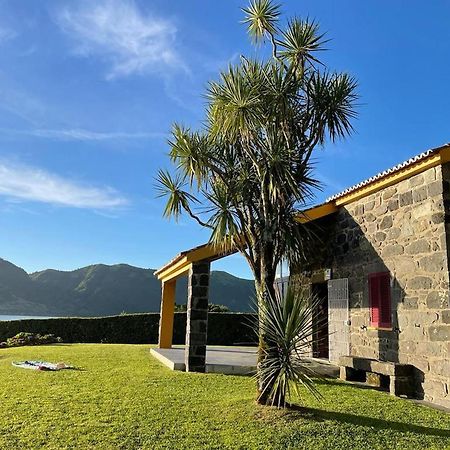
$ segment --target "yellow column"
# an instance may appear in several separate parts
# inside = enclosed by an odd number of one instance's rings
[[[172,348],[174,318],[175,298],[176,280],[171,280],[166,282],[162,282],[162,295],[159,330],[159,348]]]

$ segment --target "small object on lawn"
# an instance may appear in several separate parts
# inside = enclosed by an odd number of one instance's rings
[[[12,365],[16,367],[27,369],[45,371],[56,371],[66,369],[74,369],[74,367],[66,364],[62,362],[56,363],[57,364],[44,361],[38,361],[35,360],[31,361],[12,362]]]

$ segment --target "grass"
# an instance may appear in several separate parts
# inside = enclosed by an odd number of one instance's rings
[[[217,375],[189,374],[169,371],[149,355],[148,346],[79,344],[16,348],[0,350],[0,449],[168,449],[384,449],[450,449],[450,414],[435,410],[376,391],[358,388],[335,381],[321,382],[319,388],[324,397],[322,402],[316,401],[305,392],[302,399],[305,408],[286,412],[257,406],[254,401],[255,386],[252,378]],[[76,371],[42,372],[12,368],[11,361],[24,359],[43,359],[56,362],[61,360],[84,369]]]

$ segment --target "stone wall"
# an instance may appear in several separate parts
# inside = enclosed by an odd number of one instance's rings
[[[210,272],[210,262],[200,262],[198,263],[193,263],[189,271],[188,280],[187,320],[186,331],[185,360],[186,372],[205,372],[206,362],[207,329],[208,321],[208,296]]]
[[[448,253],[450,246],[450,225],[446,219],[450,216],[450,166],[444,165],[426,171],[345,206],[320,224],[325,241],[320,246],[327,251],[311,266],[298,268],[293,272],[297,282],[310,284],[324,268],[332,268],[332,278],[349,278],[350,324],[350,347],[352,355],[410,364],[415,367],[416,389],[418,396],[450,408],[450,323]],[[368,276],[371,272],[391,272],[392,330],[374,329],[370,327]]]

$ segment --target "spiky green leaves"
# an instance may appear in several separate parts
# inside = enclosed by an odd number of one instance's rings
[[[260,388],[260,396],[269,399],[271,406],[285,407],[293,391],[298,395],[298,384],[304,385],[315,397],[320,398],[320,394],[315,385],[312,377],[316,375],[308,366],[307,359],[314,340],[313,320],[319,300],[303,291],[297,292],[289,287],[287,293],[283,298],[277,290],[275,297],[268,296],[259,303],[259,314],[260,318],[257,332],[264,337],[265,344],[261,350],[262,354],[259,362],[257,377]]]
[[[167,202],[164,211],[164,217],[173,217],[177,220],[183,211],[190,208],[189,203],[196,202],[196,198],[191,194],[183,189],[185,185],[183,177],[178,174],[174,177],[171,176],[169,172],[163,170],[159,170],[156,182],[156,188],[158,193],[158,197],[167,197]]]
[[[207,197],[212,206],[210,209],[211,213],[209,221],[212,231],[210,241],[217,246],[225,250],[231,249],[233,244],[240,237],[240,232],[235,210],[233,206],[239,193],[235,191],[236,184],[230,182],[228,186],[222,182],[218,181],[211,186],[211,191]]]
[[[258,125],[260,105],[262,100],[261,95],[261,67],[255,67],[255,62],[251,66],[247,63],[243,65],[234,67],[230,66],[227,71],[221,72],[221,80],[219,83],[215,82],[210,83],[207,94],[207,98],[209,102],[209,113],[208,117],[211,133],[217,136],[224,135],[231,140],[235,139],[240,135],[247,135]]]
[[[350,121],[356,117],[355,103],[358,98],[357,91],[357,83],[355,79],[347,74],[333,74],[316,72],[311,77],[309,81],[308,94],[311,104],[311,109],[314,115],[319,142],[324,143],[327,133],[332,141],[348,136],[354,130]]]
[[[242,23],[247,24],[248,33],[255,42],[261,42],[267,35],[275,35],[277,32],[277,23],[280,12],[280,5],[276,4],[270,0],[251,0],[249,6],[246,8],[241,8],[245,14],[245,17]]]
[[[175,123],[172,128],[172,138],[168,141],[171,147],[170,156],[172,160],[176,165],[179,173],[189,180],[191,185],[196,181],[198,186],[206,179],[208,172],[208,162],[209,158],[207,138],[206,136],[197,132],[193,132]]]
[[[269,40],[272,47],[272,57],[267,61],[252,61],[242,56],[239,63],[222,72],[218,81],[210,82],[207,92],[207,120],[201,132],[173,125],[170,155],[176,169],[176,176],[160,170],[158,178],[158,192],[168,198],[164,215],[178,217],[183,210],[201,226],[211,229],[211,242],[224,249],[237,249],[244,255],[253,271],[259,297],[269,299],[261,307],[261,341],[266,343],[259,373],[261,390],[276,406],[284,406],[286,399],[299,382],[315,392],[301,353],[311,341],[311,299],[294,297],[292,292],[284,299],[271,298],[276,268],[282,258],[297,264],[309,256],[309,245],[315,237],[311,229],[296,222],[297,210],[305,208],[318,184],[312,173],[312,154],[319,144],[345,137],[353,131],[351,121],[355,117],[356,81],[347,74],[330,74],[319,61],[318,54],[326,42],[315,21],[292,19],[283,31],[278,26],[279,6],[270,0],[250,0],[250,5],[244,9],[248,32],[255,41]]]
[[[321,62],[314,55],[319,51],[324,50],[323,45],[327,42],[324,38],[324,34],[319,32],[319,24],[313,21],[294,19],[289,22],[286,30],[281,31],[281,38],[277,39],[277,43],[281,49],[278,55],[283,59],[287,60],[292,66],[297,65],[303,68],[306,62],[312,64]]]
[[[252,37],[257,40],[270,39],[274,56],[266,61],[250,60],[244,57],[236,64],[223,71],[218,80],[210,83],[206,95],[207,107],[207,119],[201,132],[177,125],[173,125],[170,155],[177,171],[174,177],[164,172],[159,174],[159,190],[169,198],[164,214],[177,217],[184,211],[201,225],[211,228],[211,240],[216,244],[238,243],[237,247],[246,257],[257,277],[263,273],[272,273],[282,257],[296,262],[307,257],[310,237],[306,230],[294,220],[298,210],[307,206],[313,192],[318,186],[312,174],[312,154],[319,144],[346,136],[352,132],[351,120],[355,117],[356,81],[346,74],[330,74],[319,64],[318,53],[326,42],[315,21],[292,19],[284,30],[279,26],[279,6],[270,0],[251,0],[249,5],[245,10],[245,22]]]

